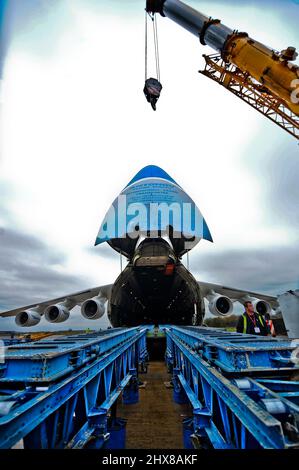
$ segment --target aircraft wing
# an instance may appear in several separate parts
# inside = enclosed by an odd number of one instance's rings
[[[268,302],[273,309],[277,309],[279,307],[278,298],[274,296],[267,295],[233,288],[215,284],[198,281],[200,287],[203,295],[206,297],[214,293],[222,295],[229,297],[233,301],[238,301],[242,303],[251,298],[254,298]]]
[[[100,286],[60,297],[37,303],[25,306],[20,307],[9,311],[0,312],[0,317],[9,317],[14,316],[23,311],[31,309],[35,309],[42,315],[44,311],[47,306],[67,301],[71,308],[76,307],[74,306],[79,305],[86,300],[100,295],[108,300],[110,297],[111,291],[113,284],[108,285]]]

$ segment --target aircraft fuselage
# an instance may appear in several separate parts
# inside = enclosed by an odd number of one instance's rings
[[[204,302],[198,284],[193,276],[179,260],[171,247],[164,239],[145,239],[139,246],[125,268],[116,280],[112,289],[108,311],[108,315],[111,323],[114,327],[121,326],[133,326],[143,324],[201,324],[204,316]]]

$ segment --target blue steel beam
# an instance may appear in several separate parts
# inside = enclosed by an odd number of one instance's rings
[[[136,328],[112,330],[111,329],[100,332],[96,335],[86,335],[70,336],[58,339],[52,341],[46,340],[37,341],[26,345],[20,345],[8,346],[5,351],[5,363],[2,367],[0,378],[1,382],[50,382],[61,378],[75,370],[94,360],[98,356],[107,353],[122,342],[134,336],[136,332]],[[142,346],[144,349],[144,342]]]
[[[70,374],[50,383],[46,387],[31,383],[30,379],[24,383],[16,382],[15,378],[22,374],[16,373],[15,368],[7,369],[5,377],[0,380],[0,448],[10,448],[23,439],[24,448],[63,448],[69,446],[80,447],[87,446],[102,447],[109,438],[109,425],[108,421],[110,409],[120,394],[128,387],[137,374],[137,365],[145,359],[144,341],[148,328],[144,327],[130,329],[126,331],[109,332],[110,340],[105,339],[103,335],[99,334],[104,343],[95,334],[90,342],[90,335],[85,335],[78,340],[77,347],[65,348],[65,343],[58,357],[67,355],[70,359],[74,350],[83,361],[76,362],[76,367]],[[19,390],[7,388],[8,382],[7,370],[12,371],[13,378],[8,386],[21,387]],[[44,369],[47,369],[47,359],[51,363],[52,357],[48,350]],[[96,355],[91,350],[91,346],[100,346]],[[85,349],[90,352],[90,361],[86,363],[86,353]],[[56,376],[55,370],[51,368],[50,377]],[[53,345],[54,357],[57,356],[57,349]],[[19,355],[19,367],[22,368],[22,359]],[[43,378],[45,374],[39,370],[39,376]],[[27,364],[28,356],[26,354],[23,361]],[[34,358],[39,361],[34,351]],[[58,341],[55,346],[60,346]]]
[[[214,448],[239,448],[243,449],[258,448],[290,448],[299,446],[298,420],[299,414],[299,408],[291,398],[290,393],[297,393],[298,389],[295,385],[288,386],[289,381],[278,380],[265,383],[244,376],[237,367],[240,379],[231,376],[226,377],[219,366],[215,367],[218,349],[230,351],[234,335],[224,332],[217,332],[207,329],[201,334],[202,346],[198,347],[199,334],[194,333],[194,328],[172,327],[166,327],[167,347],[166,358],[169,368],[173,371],[174,399],[182,404],[187,398],[193,409],[193,438],[207,439]],[[288,344],[268,341],[270,351],[282,351],[291,354],[292,348]],[[250,353],[253,357],[258,344],[246,344],[246,338],[243,338],[242,354]],[[274,388],[284,391],[279,394],[270,389],[271,383]],[[205,343],[207,341],[209,354],[203,354]],[[281,373],[274,362],[272,366],[276,374]],[[266,344],[263,340],[262,351],[267,352]],[[252,365],[253,361],[251,356],[250,370],[257,371]],[[298,366],[293,364],[290,371],[298,370]],[[269,375],[269,364],[266,364],[265,370]],[[237,353],[241,350],[238,344]],[[254,336],[254,343],[258,340]],[[284,397],[281,393],[288,394]]]
[[[278,370],[282,373],[286,373],[296,369],[296,365],[292,362],[291,353],[298,347],[290,341],[283,341],[272,338],[268,338],[251,335],[245,335],[238,333],[231,333],[215,329],[195,327],[175,327],[172,333],[179,335],[180,339],[196,351],[204,358],[225,372],[234,374],[236,373],[267,372],[276,374]]]

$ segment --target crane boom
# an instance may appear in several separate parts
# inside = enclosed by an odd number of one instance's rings
[[[216,51],[218,55],[210,56],[212,60],[207,60],[208,56],[204,56],[208,65],[203,73],[210,78],[214,79],[257,109],[299,139],[299,67],[291,62],[297,57],[295,47],[289,47],[282,52],[278,52],[249,37],[246,32],[239,32],[223,25],[219,19],[212,19],[178,0],[147,0],[146,11],[153,14],[158,13],[169,18],[199,38],[202,45],[208,45]],[[248,100],[248,93],[244,93],[243,87],[248,88],[252,95]],[[240,93],[236,90],[241,83]],[[221,73],[217,80],[217,72]],[[262,103],[262,107],[257,105]]]

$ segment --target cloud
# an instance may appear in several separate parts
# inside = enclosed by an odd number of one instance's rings
[[[12,202],[15,196],[15,188],[2,179],[0,183],[0,312],[36,303],[86,289],[94,286],[94,282],[86,277],[73,275],[66,271],[65,267],[68,257],[61,251],[45,243],[36,236],[30,234],[20,229],[10,208]],[[78,306],[72,310],[70,319],[66,323],[56,324],[51,324],[42,319],[41,323],[33,328],[21,328],[16,326],[13,318],[0,318],[0,330],[20,330],[24,331],[39,330],[62,330],[70,328],[82,329],[87,328],[96,329],[110,325],[109,321],[106,315],[98,321],[93,322],[83,319]]]
[[[119,258],[119,256],[116,251],[113,250],[108,243],[104,243],[96,247],[94,246],[90,246],[86,247],[86,251],[88,254],[102,258],[106,260],[115,261]]]
[[[294,142],[288,142],[284,139],[278,148],[276,145],[271,152],[268,158],[260,160],[260,167],[261,177],[266,183],[265,193],[266,203],[270,210],[270,213],[277,218],[277,223],[285,223],[289,225],[291,229],[298,231],[299,225],[299,214],[298,210],[299,192],[299,172],[298,157],[299,159],[298,145]]]
[[[258,182],[258,201],[259,209],[262,215],[261,222],[264,226],[269,226],[275,230],[285,229],[299,243],[298,237],[299,221],[298,203],[299,197],[299,167],[298,162],[299,154],[297,141],[292,137],[280,130],[274,134],[272,126],[264,126],[253,139],[246,150],[241,156],[243,166],[246,171],[252,174],[252,178]],[[269,238],[269,245],[273,241]],[[253,187],[252,191],[256,191]]]
[[[13,196],[13,190],[11,186],[9,186],[8,182],[3,179],[0,179],[0,227],[6,222],[13,222],[11,215],[11,214],[8,207],[9,203]]]
[[[87,284],[86,280],[62,272],[65,258],[61,253],[52,249],[35,237],[9,228],[2,228],[0,231],[0,304],[2,309],[9,309],[43,300],[65,294],[71,291],[82,290],[83,286]]]
[[[92,13],[105,14],[119,12],[129,15],[140,12],[143,16],[143,5],[140,10],[140,0],[127,0],[124,5],[123,0],[104,1],[92,0],[73,0],[70,2],[66,0],[28,0],[24,1],[16,0],[8,0],[8,6],[4,20],[5,34],[2,39],[5,44],[2,51],[2,58],[12,42],[16,41],[21,49],[29,51],[40,56],[55,54],[61,43],[67,40],[65,32],[72,25],[77,25],[78,17],[77,19],[78,6],[82,12],[82,8],[87,9]]]
[[[71,13],[66,2],[62,2],[59,0],[53,0],[49,2],[46,0],[28,0],[25,2],[17,0],[9,0],[5,20],[8,31],[6,35],[8,45],[17,38],[24,39],[23,43],[26,43],[26,49],[30,46],[34,52],[41,54],[46,52],[53,53],[56,49],[62,39],[65,28],[65,21],[69,15],[71,19]],[[40,39],[36,42],[36,33]]]
[[[94,287],[89,279],[72,275],[63,271],[66,258],[62,253],[52,247],[48,246],[36,237],[10,228],[0,228],[0,310],[3,311],[65,295],[88,288]],[[80,314],[78,309],[74,309],[70,319],[67,324],[53,325],[43,323],[34,329],[56,329],[75,328],[97,328],[110,324],[105,317],[99,322],[94,323],[84,320]],[[0,330],[11,329],[17,329],[12,318],[0,318]],[[0,204],[0,213],[2,208]]]
[[[287,247],[282,246],[270,248],[244,250],[238,249],[232,250],[232,249],[218,253],[206,255],[197,254],[195,257],[191,258],[191,265],[199,267],[192,272],[198,280],[216,283],[231,287],[263,293],[271,295],[278,295],[290,289],[296,289],[299,285],[299,266],[295,261],[298,257],[298,245]]]

